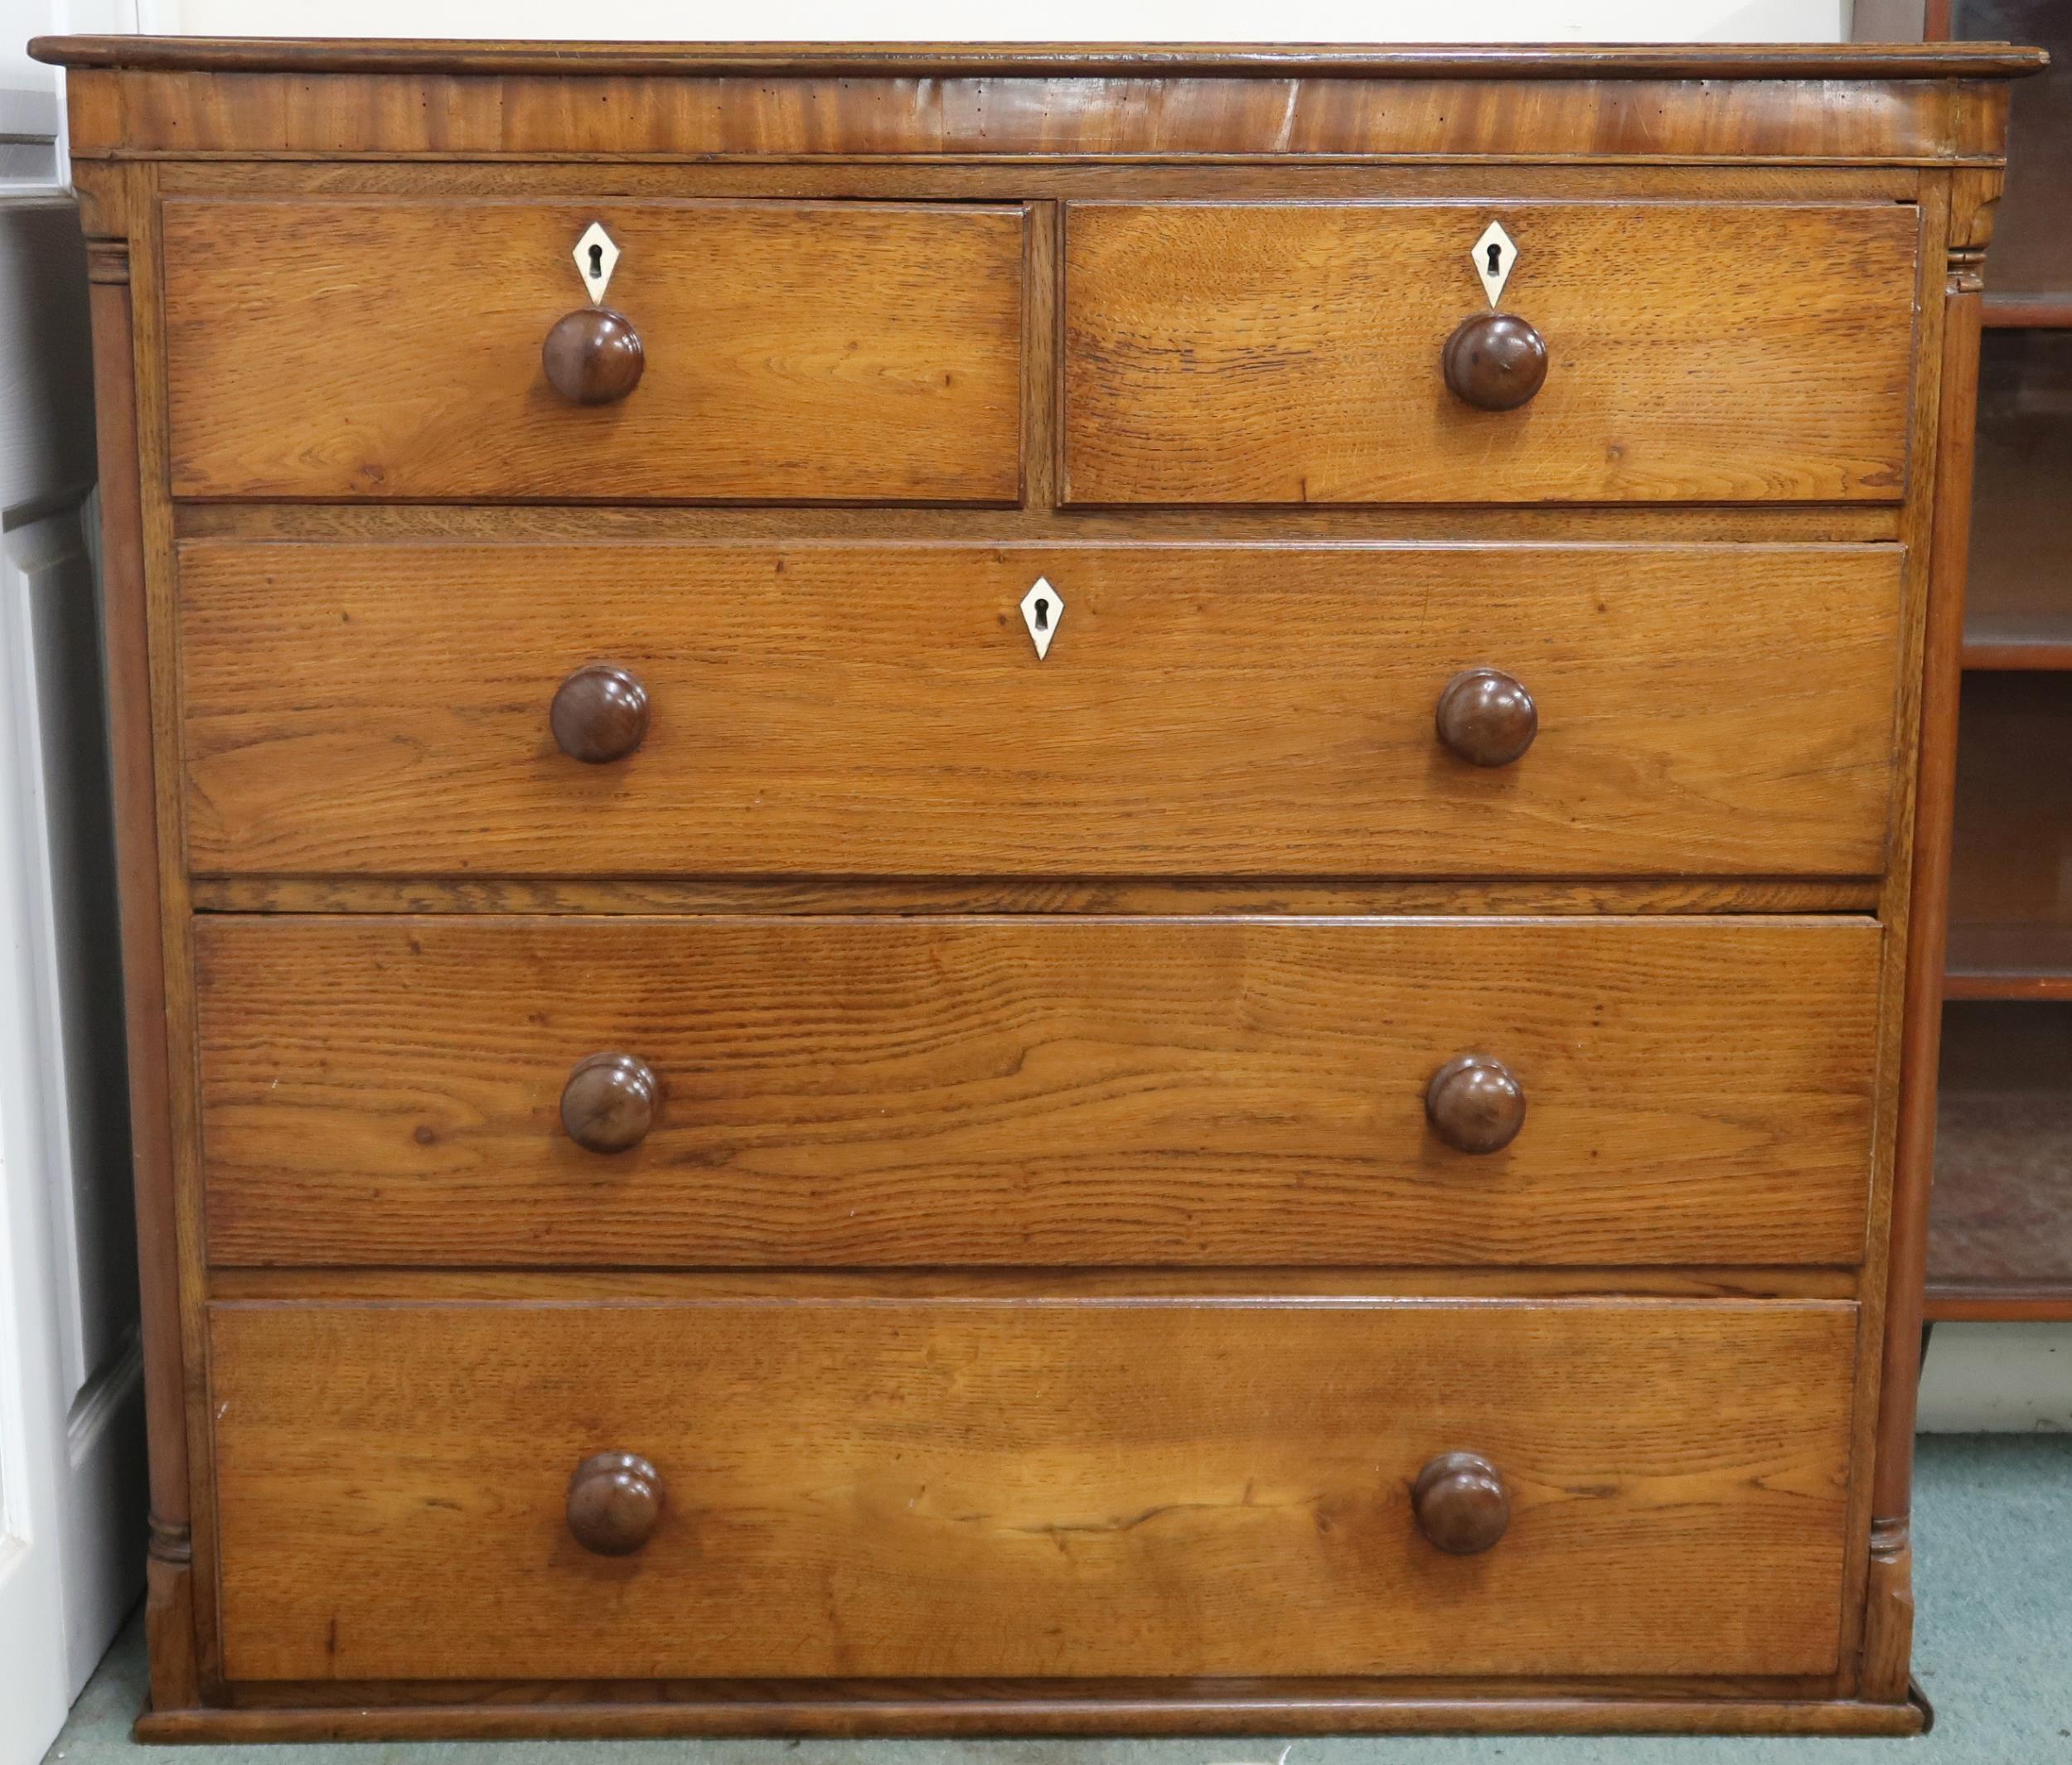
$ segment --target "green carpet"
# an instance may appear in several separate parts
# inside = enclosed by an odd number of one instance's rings
[[[1930,1735],[1908,1740],[1802,1740],[1656,1738],[1329,1738],[1297,1741],[1288,1765],[1666,1765],[1866,1761],[1886,1756],[1900,1765],[2072,1765],[2072,1436],[1983,1435],[1923,1439],[1917,1475],[1917,1673],[1938,1714]],[[340,1765],[423,1760],[428,1765],[657,1765],[663,1758],[693,1765],[1222,1765],[1222,1761],[1274,1760],[1281,1743],[1259,1740],[875,1742],[756,1741],[316,1745],[254,1748],[138,1749],[127,1738],[145,1682],[140,1634],[134,1626],[111,1650],[46,1762],[52,1765]]]

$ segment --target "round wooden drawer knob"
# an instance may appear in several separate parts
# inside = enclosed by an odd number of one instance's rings
[[[1477,409],[1493,411],[1508,410],[1523,405],[1538,392],[1547,375],[1547,356],[1543,338],[1530,323],[1511,314],[1491,313],[1470,317],[1455,329],[1443,348],[1442,367],[1448,388],[1464,403]]]
[[[574,1143],[593,1153],[622,1153],[641,1143],[652,1126],[659,1100],[659,1084],[648,1063],[631,1054],[607,1051],[591,1055],[575,1065],[564,1086],[559,1108],[563,1124]]]
[[[550,724],[556,745],[569,757],[591,765],[622,759],[638,748],[647,733],[650,719],[649,699],[641,682],[627,670],[612,664],[587,664],[568,676],[556,691],[550,710]]]
[[[1489,1550],[1502,1538],[1508,1525],[1510,1501],[1499,1471],[1487,1459],[1471,1452],[1450,1452],[1433,1458],[1422,1469],[1413,1487],[1412,1501],[1416,1523],[1427,1540],[1441,1550],[1457,1555],[1474,1555]]]
[[[1440,741],[1459,758],[1481,767],[1498,767],[1517,761],[1532,746],[1537,731],[1537,705],[1523,685],[1516,678],[1495,669],[1479,668],[1456,675],[1442,690],[1435,706],[1435,723]]]
[[[610,309],[588,307],[569,312],[553,326],[544,341],[542,358],[546,377],[557,393],[573,403],[586,405],[607,404],[625,398],[637,386],[644,370],[644,350],[637,333],[626,317]]]
[[[636,1454],[603,1451],[584,1460],[572,1475],[567,1494],[566,1515],[569,1530],[579,1545],[595,1555],[619,1557],[638,1550],[651,1536],[660,1519],[664,1501],[663,1484],[653,1464]]]
[[[1426,1116],[1440,1139],[1459,1151],[1475,1154],[1492,1153],[1508,1145],[1521,1129],[1526,1114],[1526,1096],[1518,1079],[1499,1060],[1470,1053],[1450,1061],[1431,1076],[1426,1095]]]

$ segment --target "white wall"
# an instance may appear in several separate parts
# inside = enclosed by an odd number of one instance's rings
[[[968,0],[758,0],[751,6],[682,0],[614,0],[608,6],[571,7],[564,0],[141,0],[146,29],[196,34],[791,40],[1391,41],[1592,41],[1710,40],[1831,41],[1847,36],[1848,0],[1045,0],[1040,3],[975,7]]]
[[[1934,1327],[1923,1371],[1920,1401],[1920,1425],[1924,1433],[2072,1432],[2072,1325],[2019,1324],[1944,1324]]]

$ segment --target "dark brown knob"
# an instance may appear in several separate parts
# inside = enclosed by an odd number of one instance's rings
[[[1544,340],[1530,323],[1511,314],[1493,313],[1471,317],[1455,329],[1443,348],[1442,365],[1446,384],[1459,399],[1477,409],[1494,411],[1513,409],[1529,401],[1540,389],[1547,375],[1547,357]]]
[[[637,386],[644,370],[644,348],[631,322],[617,311],[588,307],[568,313],[551,327],[543,345],[543,366],[549,382],[561,396],[579,404],[596,405],[623,399]]]
[[[560,1105],[561,1119],[571,1139],[589,1151],[603,1153],[622,1152],[638,1144],[651,1129],[659,1100],[659,1086],[654,1071],[643,1061],[630,1054],[607,1051],[588,1056],[574,1067],[564,1086]]]
[[[1509,1519],[1510,1501],[1499,1471],[1487,1459],[1471,1452],[1449,1452],[1435,1458],[1423,1468],[1412,1490],[1412,1505],[1417,1525],[1426,1539],[1438,1549],[1459,1556],[1477,1554],[1493,1547],[1503,1535]]]
[[[1537,708],[1526,688],[1514,677],[1494,669],[1479,668],[1456,675],[1442,690],[1435,707],[1435,723],[1440,740],[1459,758],[1484,767],[1498,767],[1518,760],[1533,743],[1537,730]]]
[[[1493,1153],[1508,1144],[1521,1129],[1526,1114],[1526,1096],[1518,1079],[1500,1061],[1480,1054],[1467,1054],[1455,1058],[1439,1069],[1429,1082],[1426,1097],[1426,1115],[1435,1134],[1448,1144],[1462,1152],[1474,1154]]]
[[[566,1516],[570,1534],[583,1549],[598,1555],[619,1556],[637,1551],[651,1537],[661,1516],[664,1499],[663,1484],[653,1464],[630,1453],[608,1451],[592,1455],[579,1465],[572,1476],[567,1492]]]
[[[621,759],[637,749],[649,731],[649,700],[644,686],[632,672],[614,664],[588,664],[569,675],[557,689],[550,708],[550,726],[558,747],[570,757],[586,763],[600,764]]]

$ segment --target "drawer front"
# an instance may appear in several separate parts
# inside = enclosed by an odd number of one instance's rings
[[[1014,208],[738,201],[496,202],[386,199],[363,201],[170,201],[164,206],[164,274],[173,492],[186,497],[1012,501],[1019,496],[1024,215]],[[591,222],[601,220],[620,251],[605,302],[636,328],[646,361],[637,387],[619,401],[585,407],[561,397],[543,372],[542,345],[558,320],[590,303],[573,251]]]
[[[182,548],[182,638],[189,858],[198,872],[374,874],[1253,875],[1875,874],[1884,868],[1898,654],[1900,554],[1895,547],[1195,546],[272,544],[200,539]],[[550,710],[564,677],[594,662],[630,670],[649,704],[646,739],[624,759],[586,764],[558,747]],[[1537,706],[1537,736],[1510,764],[1470,764],[1440,741],[1434,710],[1455,677],[1485,665],[1515,675]],[[1041,660],[1019,607],[1040,577],[1062,603]]]
[[[209,916],[196,922],[207,1233],[218,1263],[755,1265],[1855,1264],[1861,1259],[1872,1128],[1879,930],[1864,920],[1336,921],[964,918],[627,920]],[[1447,1082],[1428,1105],[1435,1075],[1468,1054],[1501,1064]],[[597,1054],[640,1061],[585,1070]]]
[[[767,1298],[600,1305],[218,1303],[210,1325],[225,1667],[230,1679],[1812,1674],[1837,1665],[1855,1308],[1839,1303],[1097,1300]],[[1446,1555],[1421,1533],[1411,1489],[1432,1458],[1461,1450],[1483,1456],[1508,1495],[1508,1526],[1478,1555]],[[579,1545],[569,1514],[573,1472],[601,1451],[637,1454],[654,1473],[621,1509],[616,1557]]]
[[[1896,500],[1904,491],[1919,225],[1917,210],[1901,205],[1799,206],[1619,203],[1069,206],[1067,232],[1064,455],[1071,500],[1091,503],[1218,503]],[[1506,411],[1473,408],[1449,389],[1441,357],[1455,327],[1491,308],[1470,249],[1493,221],[1517,248],[1501,307],[1532,324],[1544,342],[1545,383],[1527,404]]]

